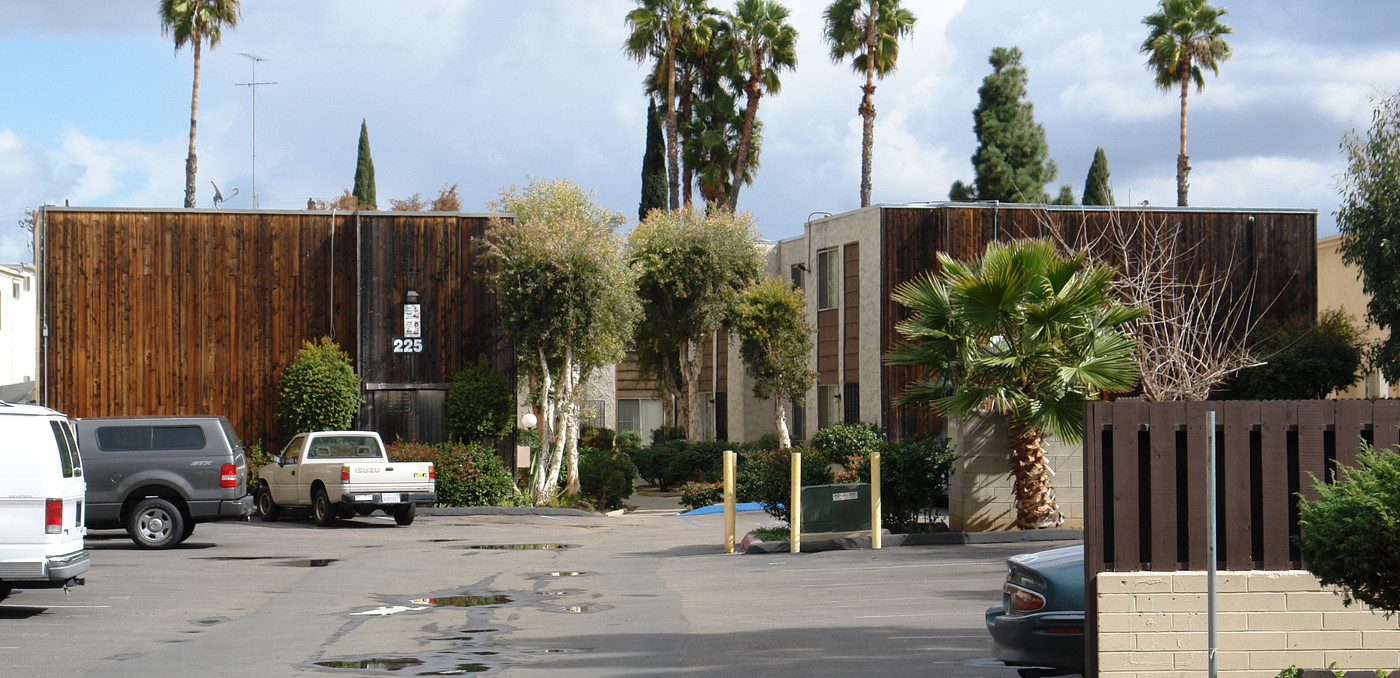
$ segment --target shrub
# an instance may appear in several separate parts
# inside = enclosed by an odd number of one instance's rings
[[[1256,331],[1250,338],[1250,351],[1268,363],[1240,371],[1230,382],[1230,397],[1238,399],[1265,400],[1323,399],[1335,391],[1352,387],[1358,379],[1363,362],[1364,344],[1360,331],[1346,314],[1338,309],[1320,313],[1314,324],[1291,324],[1266,326]]]
[[[693,510],[719,503],[723,501],[724,490],[722,482],[714,483],[689,482],[682,486],[680,503],[688,508]]]
[[[1346,605],[1358,600],[1389,615],[1400,610],[1400,456],[1393,451],[1377,451],[1365,444],[1353,467],[1339,466],[1340,478],[1332,484],[1313,478],[1317,500],[1299,500],[1301,535],[1295,538],[1306,566],[1323,584],[1340,586],[1344,591]]]
[[[861,422],[853,424],[841,424],[819,430],[811,437],[810,446],[826,453],[831,460],[846,467],[848,471],[837,478],[837,482],[855,482],[855,476],[849,470],[860,465],[863,461],[868,467],[868,460],[871,452],[881,447],[882,440],[877,428],[872,424]]]
[[[737,489],[740,501],[761,503],[768,514],[779,520],[788,520],[791,479],[791,452],[803,452],[801,475],[801,485],[817,485],[830,484],[834,481],[829,456],[820,449],[793,447],[787,450],[753,450],[740,456]]]
[[[881,488],[882,524],[893,532],[902,533],[921,531],[932,528],[934,523],[919,520],[922,515],[931,515],[934,509],[947,505],[949,479],[953,471],[952,466],[957,457],[953,452],[948,438],[914,438],[888,443],[881,454]],[[866,476],[868,481],[869,471],[867,463]]]
[[[480,440],[497,440],[507,435],[513,427],[515,402],[508,377],[491,369],[485,356],[480,356],[475,366],[464,368],[453,375],[451,385],[445,399],[446,428],[451,439],[467,441]]]
[[[625,430],[618,433],[614,443],[615,448],[624,452],[631,453],[642,448],[642,439],[639,431]]]
[[[430,461],[435,465],[438,506],[491,506],[511,504],[517,491],[510,473],[495,451],[478,443],[445,443],[437,445],[397,442],[388,446],[387,450],[390,461]]]
[[[771,450],[779,448],[779,439],[776,433],[769,433],[761,436],[756,440],[744,444],[739,447],[740,452],[755,450]]]
[[[294,360],[285,367],[278,381],[278,396],[276,417],[287,437],[306,432],[328,430],[342,430],[350,428],[361,402],[360,383],[348,355],[330,338],[322,337],[317,343],[306,341]]]
[[[731,447],[727,442],[707,442],[692,444],[684,440],[666,440],[631,453],[640,477],[664,492],[685,482],[714,482],[719,480],[722,469],[722,451]]]
[[[614,431],[610,429],[601,427],[588,427],[582,430],[580,438],[580,446],[585,446],[601,450],[613,450],[615,447],[616,435]]]
[[[626,454],[610,449],[601,449],[585,446],[579,446],[579,478],[582,493],[601,508],[614,509],[622,506],[622,502],[634,493],[634,480],[637,475],[637,468]]]
[[[663,426],[652,431],[651,438],[653,445],[662,442],[678,440],[685,440],[685,430],[681,427],[667,427]]]
[[[248,469],[248,475],[247,490],[249,494],[253,494],[257,486],[259,477],[259,470],[265,465],[271,463],[272,454],[263,452],[262,440],[260,440],[244,447],[245,463]]]

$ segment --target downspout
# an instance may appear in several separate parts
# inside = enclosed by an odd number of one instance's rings
[[[38,292],[37,306],[39,310],[38,325],[35,331],[39,334],[37,343],[41,368],[36,397],[37,404],[48,406],[48,373],[49,369],[47,288],[46,255],[46,228],[47,206],[41,205],[33,234]]]
[[[329,319],[330,331],[329,335],[333,342],[336,338],[334,294],[335,279],[334,274],[335,252],[335,235],[336,209],[332,208],[331,212],[330,235],[329,271],[329,310],[328,315]]]

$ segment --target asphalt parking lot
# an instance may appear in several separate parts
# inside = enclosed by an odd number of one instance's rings
[[[901,547],[806,554],[724,555],[721,515],[682,517],[655,512],[622,516],[424,516],[407,528],[379,515],[321,529],[304,519],[200,525],[191,540],[171,551],[139,551],[122,532],[93,532],[87,541],[94,562],[84,587],[63,591],[20,591],[0,605],[0,665],[5,675],[40,677],[393,675],[744,676],[1016,676],[992,659],[982,610],[998,602],[1005,557],[1057,543]],[[748,529],[767,516],[744,513],[739,528]]]

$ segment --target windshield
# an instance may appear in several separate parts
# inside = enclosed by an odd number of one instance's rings
[[[348,436],[339,436],[317,437],[311,441],[307,459],[377,459],[382,457],[378,440],[371,436]]]

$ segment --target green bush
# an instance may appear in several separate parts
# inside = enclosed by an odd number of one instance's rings
[[[651,437],[653,445],[662,442],[678,440],[685,440],[686,436],[684,428],[678,427],[663,427],[652,430]]]
[[[255,493],[259,478],[259,470],[272,461],[272,454],[263,452],[262,440],[260,440],[249,445],[245,445],[244,451],[245,457],[245,463],[248,469],[247,492],[251,494]]]
[[[618,433],[614,443],[616,449],[630,454],[635,451],[641,449],[642,445],[642,439],[639,431],[625,430]]]
[[[615,450],[616,434],[612,429],[601,427],[588,427],[584,428],[580,436],[580,446],[585,446],[601,450]]]
[[[803,486],[830,484],[834,481],[830,458],[824,451],[814,448],[793,447],[787,450],[753,450],[740,455],[737,485],[739,501],[761,503],[768,514],[779,520],[789,520],[788,509],[791,484],[791,452],[802,452],[801,482]]]
[[[665,440],[629,454],[637,466],[639,475],[649,484],[655,486],[662,491],[668,491],[686,482],[714,482],[719,480],[722,469],[722,451],[731,447],[729,443],[712,441],[693,444],[683,440]]]
[[[722,502],[724,497],[723,483],[710,483],[690,482],[682,485],[680,503],[691,510],[701,508]]]
[[[634,480],[637,475],[637,468],[626,454],[610,449],[601,449],[585,446],[579,446],[579,479],[582,493],[602,509],[620,508],[623,501],[634,493]]]
[[[868,461],[871,452],[882,447],[883,442],[876,426],[868,423],[861,422],[854,424],[841,424],[822,429],[813,434],[809,445],[826,453],[831,460],[848,468],[859,465],[862,459]],[[855,482],[854,476],[849,473],[837,478],[837,482]]]
[[[1306,568],[1324,584],[1341,586],[1346,596],[1346,605],[1358,600],[1389,615],[1400,610],[1400,456],[1393,451],[1377,451],[1364,444],[1354,467],[1339,466],[1340,478],[1329,484],[1314,477],[1313,481],[1318,497],[1315,501],[1299,500],[1301,535],[1295,538]]]
[[[276,417],[285,435],[289,437],[304,432],[347,429],[351,427],[361,401],[360,384],[348,355],[330,338],[322,337],[317,343],[305,342],[297,357],[285,367],[278,381],[278,395]]]
[[[466,441],[498,440],[510,433],[514,424],[515,401],[508,377],[491,369],[485,356],[480,356],[475,366],[464,368],[453,375],[450,388],[445,399],[446,428],[451,439]]]
[[[1230,397],[1237,399],[1260,400],[1289,400],[1322,399],[1336,391],[1349,388],[1358,381],[1363,362],[1365,344],[1360,331],[1345,313],[1338,309],[1320,313],[1315,323],[1307,324],[1296,323],[1266,326],[1256,330],[1249,339],[1249,350],[1267,364],[1239,371],[1230,382]]]
[[[390,461],[426,461],[434,463],[436,475],[436,488],[439,506],[496,506],[513,504],[516,490],[511,474],[495,451],[478,443],[445,443],[437,445],[397,442],[387,446]]]
[[[757,440],[742,444],[737,451],[741,452],[755,450],[771,450],[779,448],[779,439],[777,433],[770,433],[760,436]]]

